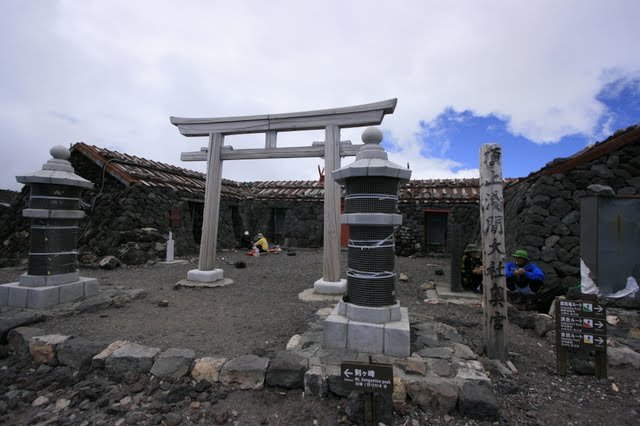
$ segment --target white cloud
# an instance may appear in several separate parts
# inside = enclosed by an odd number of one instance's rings
[[[448,177],[477,175],[477,170],[457,170],[458,164],[445,158],[422,158],[416,136],[419,120],[430,121],[447,107],[508,118],[510,131],[544,144],[572,133],[592,134],[605,108],[594,96],[614,75],[636,74],[640,68],[635,27],[640,3],[631,0],[616,2],[615,6],[595,1],[484,2],[386,1],[263,2],[253,1],[90,1],[3,2],[3,13],[0,17],[0,44],[4,59],[0,72],[0,136],[4,154],[0,160],[0,187],[17,187],[13,176],[38,169],[47,158],[50,145],[81,141],[204,171],[203,164],[179,162],[179,152],[195,150],[207,143],[203,138],[184,138],[169,122],[170,115],[198,117],[274,113],[345,106],[399,97],[396,113],[384,119],[383,127],[393,133],[401,150],[389,157],[400,165],[409,161],[416,177]],[[233,179],[315,179],[321,159],[226,162],[223,176]],[[308,135],[280,135],[283,145],[311,144]],[[359,141],[359,129],[345,129],[343,138]]]

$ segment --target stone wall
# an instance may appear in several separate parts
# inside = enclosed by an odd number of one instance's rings
[[[580,274],[580,197],[592,194],[586,188],[592,184],[608,185],[620,196],[640,195],[640,143],[632,143],[618,150],[563,174],[534,176],[505,188],[506,246],[508,254],[519,248],[527,250],[530,256],[545,273],[545,282],[550,286],[560,285],[567,288],[578,285]]]
[[[461,224],[465,238],[468,238],[468,242],[479,240],[479,207],[477,203],[463,203],[459,204],[441,203],[424,203],[408,201],[401,201],[398,207],[403,216],[403,224],[396,228],[396,253],[401,256],[408,256],[414,254],[425,254],[428,248],[425,245],[425,209],[450,211],[448,218],[448,229],[450,229],[452,224]],[[444,249],[445,253],[450,251],[450,235],[447,235]]]
[[[17,196],[12,201],[8,207],[3,206],[0,210],[0,267],[14,266],[19,263],[21,259],[26,258],[29,250],[29,223],[22,215],[22,211],[27,202],[29,191],[29,187],[25,186]]]
[[[252,236],[262,231],[270,242],[274,239],[275,226],[274,221],[274,208],[286,209],[285,215],[283,240],[287,238],[291,247],[321,248],[323,244],[323,235],[324,205],[323,200],[313,200],[305,201],[274,199],[272,200],[246,200],[241,203],[245,212],[245,222],[248,230]]]

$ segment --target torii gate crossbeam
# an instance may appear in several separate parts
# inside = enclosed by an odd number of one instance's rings
[[[340,129],[381,124],[385,114],[394,113],[397,102],[396,98],[384,101],[342,108],[279,114],[218,118],[187,118],[171,117],[171,123],[177,126],[181,134],[188,136],[209,136],[209,146],[198,151],[181,153],[182,161],[207,161],[207,172],[203,224],[198,269],[189,271],[187,279],[192,281],[213,282],[223,278],[222,269],[215,269],[216,249],[223,160],[316,157],[325,157],[324,234],[323,275],[320,286],[323,292],[342,293],[347,286],[340,281],[339,210],[340,191],[330,172],[340,168],[340,156],[354,156],[362,145],[352,145],[348,142],[340,142]],[[325,129],[325,143],[315,143],[309,147],[295,147],[277,148],[277,132],[284,131],[316,130]],[[265,133],[265,149],[235,149],[224,145],[224,136],[250,133]],[[330,289],[336,283],[335,290]]]

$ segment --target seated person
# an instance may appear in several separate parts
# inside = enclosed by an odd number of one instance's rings
[[[525,250],[517,250],[511,255],[515,260],[506,263],[506,285],[512,299],[515,303],[523,301],[534,303],[537,294],[543,284],[544,274],[531,260]]]
[[[468,244],[465,249],[462,259],[461,278],[461,284],[464,290],[476,292],[482,292],[483,270],[480,248],[474,244]]]
[[[263,235],[262,233],[258,233],[257,238],[258,236],[258,240],[254,243],[254,247],[258,248],[258,249],[260,253],[267,252],[268,252],[269,246],[267,240]]]
[[[253,245],[253,244],[248,231],[245,231],[243,235],[241,237],[239,243],[239,248],[244,250],[248,250],[252,249]]]

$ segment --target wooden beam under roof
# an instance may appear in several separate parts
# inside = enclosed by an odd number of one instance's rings
[[[239,134],[258,133],[272,131],[289,131],[325,129],[329,125],[335,125],[342,128],[367,126],[380,124],[385,114],[390,114],[394,112],[398,100],[394,98],[385,101],[340,108],[289,113],[230,117],[198,118],[192,118],[170,117],[170,121],[179,128],[180,133],[186,136],[207,136],[212,133]]]

